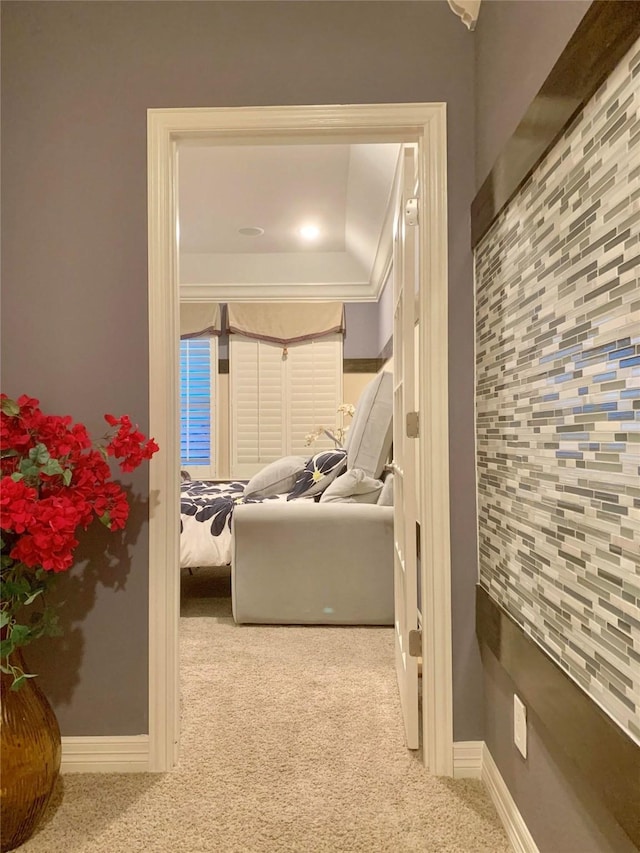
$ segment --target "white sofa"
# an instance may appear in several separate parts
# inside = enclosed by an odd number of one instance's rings
[[[233,616],[237,623],[391,625],[394,620],[393,557],[393,508],[389,505],[354,502],[330,502],[322,500],[271,501],[236,506],[233,517],[233,542],[231,572]],[[359,470],[369,477],[379,478],[388,459],[392,437],[393,390],[391,373],[381,372],[365,388],[357,405],[347,444],[347,471]]]

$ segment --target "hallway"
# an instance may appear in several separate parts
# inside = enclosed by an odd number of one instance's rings
[[[177,769],[170,774],[65,775],[41,831],[22,848],[25,853],[64,850],[68,853],[133,853],[139,851],[182,853],[286,853],[356,853],[406,853],[413,851],[506,853],[510,849],[491,802],[478,781],[435,779],[424,772],[418,757],[404,748],[401,717],[393,664],[393,631],[389,628],[358,628],[235,626],[231,617],[228,569],[201,569],[183,577],[181,632],[182,714],[181,760]]]

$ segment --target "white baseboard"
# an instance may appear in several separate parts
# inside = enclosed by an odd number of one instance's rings
[[[528,829],[487,747],[483,743],[482,756],[482,773],[481,777],[491,797],[515,853],[539,853],[538,849],[531,834]]]
[[[122,737],[62,737],[61,773],[108,773],[149,772],[149,735]],[[454,778],[481,778],[495,806],[515,853],[540,853],[488,749],[483,741],[454,742]]]
[[[138,736],[112,737],[62,737],[61,773],[110,773],[149,772],[149,735]]]
[[[463,742],[454,742],[453,747],[453,772],[454,778],[481,778],[484,742],[482,741],[467,741]]]

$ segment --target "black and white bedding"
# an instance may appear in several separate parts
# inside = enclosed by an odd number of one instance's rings
[[[181,483],[180,567],[185,568],[201,566],[222,566],[231,562],[231,520],[235,506],[244,503],[260,503],[267,500],[286,500],[286,495],[261,498],[244,498],[245,482],[218,483],[194,480]]]
[[[282,477],[282,463],[295,458],[289,457],[269,463],[262,471],[262,489],[255,490],[256,477],[249,481],[234,481],[227,483],[185,480],[181,484],[180,566],[184,568],[203,566],[220,566],[230,564],[232,556],[232,541],[231,524],[234,508],[241,504],[261,503],[266,501],[319,500],[321,492],[343,469],[346,463],[346,451],[342,449],[319,451],[306,461],[303,457],[298,470],[291,475],[287,493],[275,494],[276,483],[280,489],[284,484]],[[270,473],[275,475],[274,483],[269,485],[266,481]]]

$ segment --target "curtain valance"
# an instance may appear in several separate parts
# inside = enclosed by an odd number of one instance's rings
[[[461,18],[469,30],[473,31],[477,22],[481,0],[448,0],[449,5],[456,15]]]
[[[343,304],[338,302],[304,303],[227,303],[229,334],[239,334],[258,339],[285,345],[301,341],[313,339],[335,333],[344,333]]]
[[[180,304],[180,339],[185,339],[197,337],[204,335],[221,335],[221,312],[219,303],[208,303],[190,302]]]

